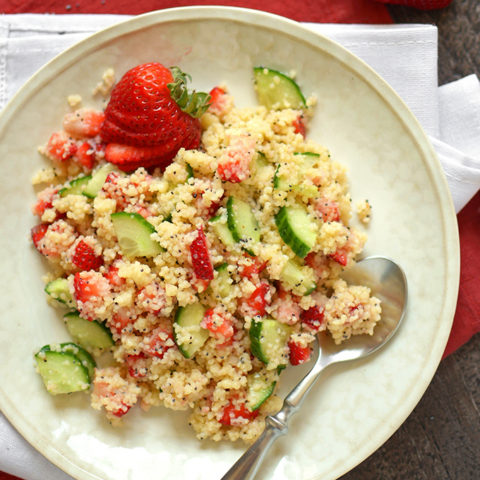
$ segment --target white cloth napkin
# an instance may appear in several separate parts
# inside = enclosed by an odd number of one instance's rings
[[[445,171],[457,213],[480,188],[480,84],[475,74],[438,88],[437,78],[437,29],[430,25],[392,25],[386,26],[307,24],[308,27],[337,41],[366,61],[392,85],[417,117],[425,130],[429,134]],[[0,108],[33,73],[52,57],[93,32],[128,18],[117,15],[43,15],[25,14],[0,16]],[[0,413],[0,470],[28,480],[68,480],[72,478],[54,466],[27,443]]]

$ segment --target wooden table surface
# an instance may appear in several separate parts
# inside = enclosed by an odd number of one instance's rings
[[[480,334],[477,334],[469,343],[442,362],[431,384],[416,408],[397,432],[377,451],[355,469],[343,476],[342,480],[480,480]],[[396,23],[432,23],[437,25],[439,30],[439,83],[444,84],[472,73],[480,74],[480,2],[476,0],[454,0],[451,6],[442,10],[423,12],[404,7],[388,7]]]

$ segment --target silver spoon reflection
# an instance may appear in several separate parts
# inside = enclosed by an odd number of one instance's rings
[[[372,294],[381,300],[382,310],[381,320],[376,326],[373,335],[361,335],[353,337],[340,345],[336,345],[330,337],[323,332],[318,335],[318,356],[310,371],[285,398],[282,409],[275,415],[267,416],[265,430],[257,440],[240,458],[222,478],[222,480],[249,480],[253,479],[264,457],[275,440],[280,436],[287,433],[289,420],[293,414],[297,412],[307,394],[321,373],[327,366],[341,362],[363,358],[378,350],[386,344],[399,328],[405,313],[407,304],[407,281],[403,270],[394,262],[387,258],[379,256],[372,256],[360,261],[343,275],[349,284],[365,285],[371,288]]]

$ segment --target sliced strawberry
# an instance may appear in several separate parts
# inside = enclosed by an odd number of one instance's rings
[[[42,216],[44,212],[48,209],[53,208],[53,198],[55,194],[60,190],[57,188],[48,187],[39,193],[37,201],[32,210],[35,215]]]
[[[300,317],[303,324],[309,328],[314,333],[318,332],[324,320],[324,308],[321,306],[313,306],[307,310],[302,312]]]
[[[92,170],[95,163],[95,157],[96,159],[95,152],[96,152],[95,148],[91,146],[88,142],[83,142],[77,149],[75,156],[76,160],[83,166],[88,170]]]
[[[293,124],[295,133],[300,134],[304,137],[306,136],[306,128],[303,120],[303,116],[302,115],[298,115],[294,121]]]
[[[101,131],[101,137],[107,143],[152,148],[156,150],[144,151],[137,155],[135,160],[126,161],[123,156],[118,162],[109,159],[126,171],[131,171],[139,166],[152,167],[156,166],[165,167],[173,158],[180,148],[196,148],[200,145],[201,127],[198,118],[207,108],[207,95],[202,93],[188,92],[186,85],[188,76],[175,67],[170,70],[159,63],[148,63],[136,67],[128,71],[113,89],[110,100],[105,112],[105,119]]]
[[[71,140],[63,130],[59,132],[54,132],[51,136],[47,144],[46,149],[47,154],[53,159],[58,161],[63,162],[73,157],[77,149],[76,143],[72,139]]]
[[[242,424],[241,420],[245,420],[250,421],[257,417],[258,413],[258,409],[252,412],[246,407],[245,403],[240,404],[239,406],[235,406],[232,401],[224,408],[222,416],[219,421],[222,425],[229,426],[235,426],[235,424]],[[237,421],[240,420],[240,422]]]
[[[126,312],[121,310],[112,316],[112,319],[108,321],[108,325],[111,331],[116,334],[121,335],[125,329],[127,329],[136,321],[136,317],[131,315]]]
[[[288,342],[290,363],[295,366],[302,364],[306,362],[310,359],[311,352],[311,348],[309,346],[303,347],[298,343],[291,340]]]
[[[228,340],[234,335],[234,331],[233,324],[232,320],[227,316],[217,312],[213,308],[209,308],[205,313],[201,323],[201,327],[210,331],[215,338]]]
[[[211,260],[206,237],[202,227],[200,227],[197,232],[197,236],[190,245],[190,251],[193,269],[196,277],[201,280],[212,280],[214,277],[214,272]]]
[[[105,148],[105,160],[119,167],[122,171],[129,172],[133,171],[140,167],[150,168],[154,166],[162,168],[167,166],[171,159],[169,154],[164,145],[158,146],[150,146],[142,147],[113,143],[108,143]]]
[[[48,229],[49,225],[50,224],[44,223],[40,223],[42,224],[35,225],[31,230],[31,237],[34,245],[39,252],[42,253],[40,243],[44,237]]]
[[[252,310],[254,310],[256,315],[265,316],[266,311],[267,302],[266,297],[270,290],[269,284],[263,281],[253,292],[247,299],[247,303]]]

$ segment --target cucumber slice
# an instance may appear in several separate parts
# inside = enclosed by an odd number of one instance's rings
[[[186,165],[187,177],[187,183],[189,179],[194,177],[194,172],[192,167],[187,163]]]
[[[199,303],[195,303],[187,306],[178,308],[175,316],[174,331],[174,340],[183,356],[188,359],[193,357],[198,350],[204,345],[209,336],[209,331],[199,326],[202,320],[206,309]]]
[[[90,381],[93,379],[96,363],[92,356],[84,349],[78,345],[71,342],[61,343],[61,344],[57,346],[46,345],[39,351],[57,351],[70,353],[78,358],[82,364],[88,371]]]
[[[272,381],[271,376],[264,372],[258,372],[248,376],[247,379],[248,390],[247,397],[247,405],[250,411],[256,411],[272,394],[276,385],[276,381]]]
[[[80,177],[69,182],[69,186],[61,189],[58,193],[60,197],[64,197],[67,195],[81,195],[91,179],[91,174],[86,176]]]
[[[282,207],[275,217],[275,221],[279,233],[283,240],[293,251],[297,255],[301,258],[304,258],[314,246],[317,238],[317,225],[304,208],[298,205],[293,207]]]
[[[138,213],[118,212],[110,215],[116,235],[118,239],[123,255],[129,258],[140,256],[153,257],[161,253],[163,250],[159,243],[152,239],[151,235],[156,232],[155,227],[146,220]]]
[[[225,246],[232,246],[236,243],[227,225],[227,219],[223,215],[218,215],[208,220],[214,232]]]
[[[266,167],[270,166],[270,164],[267,160],[265,156],[262,152],[257,151],[257,154],[255,158],[255,170],[260,170]]]
[[[257,221],[249,204],[231,196],[227,202],[227,221],[228,227],[235,241],[240,242],[256,243],[260,241],[260,230]]]
[[[35,355],[38,371],[48,392],[53,395],[69,393],[86,390],[89,388],[90,384],[89,374],[87,369],[76,356],[69,352],[58,351],[50,350],[46,351],[42,349]]]
[[[113,164],[107,163],[101,167],[94,173],[82,192],[86,196],[89,198],[95,198],[100,190],[101,190],[105,182],[108,175],[117,170]]]
[[[299,87],[293,79],[282,73],[276,70],[259,66],[261,67],[254,67],[254,81],[259,103],[270,109],[275,109],[279,110],[287,108],[298,109],[302,109],[306,108],[306,101]]]
[[[266,364],[272,363],[276,366],[285,363],[284,352],[287,341],[290,334],[290,328],[286,325],[272,319],[264,319],[259,321],[253,321],[250,328],[249,333],[251,344],[251,351],[253,355]]]
[[[219,294],[222,298],[226,298],[231,294],[233,289],[232,285],[232,281],[229,274],[228,269],[228,263],[224,263],[219,266],[214,268],[218,273],[216,277],[211,284],[212,289]]]
[[[50,296],[56,300],[60,302],[69,306],[74,306],[73,298],[70,292],[68,284],[68,280],[65,278],[58,278],[46,284],[44,291]]]
[[[103,324],[95,320],[91,321],[84,319],[76,312],[70,312],[63,317],[68,331],[75,341],[87,349],[109,349],[114,343],[110,330]]]
[[[294,185],[288,179],[281,176],[280,177],[279,171],[280,165],[277,165],[273,179],[273,184],[275,189],[283,190],[286,191],[291,190]]]
[[[285,265],[280,274],[281,279],[289,288],[302,295],[309,295],[315,290],[316,286],[312,270],[301,266],[296,262],[290,259]]]

